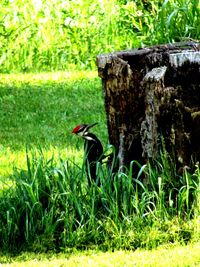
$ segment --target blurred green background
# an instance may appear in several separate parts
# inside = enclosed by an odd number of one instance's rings
[[[0,7],[0,72],[12,72],[64,70],[85,69],[94,69],[96,55],[103,53],[149,45],[194,39],[198,39],[200,34],[200,5],[198,0],[167,0],[163,1],[159,0],[138,0],[134,1],[124,0],[69,0],[65,1],[61,0],[53,0],[49,1],[45,0],[1,0]]]

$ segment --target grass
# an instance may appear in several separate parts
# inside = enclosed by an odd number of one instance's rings
[[[181,176],[177,174],[175,168],[165,156],[152,166],[148,165],[141,166],[134,160],[124,173],[119,171],[114,174],[105,166],[99,166],[98,172],[101,183],[100,188],[93,184],[89,189],[82,164],[82,140],[70,134],[76,124],[99,122],[98,126],[94,129],[106,147],[107,143],[106,124],[101,84],[96,72],[76,71],[78,70],[95,69],[95,59],[97,54],[148,45],[199,38],[199,4],[197,0],[161,1],[122,1],[117,0],[107,1],[64,1],[59,0],[49,1],[5,1],[0,2],[0,72],[13,74],[0,74],[0,250],[5,253],[19,253],[20,251],[47,252],[98,250],[97,255],[78,253],[66,260],[53,255],[50,261],[39,255],[23,254],[14,260],[13,266],[20,266],[24,260],[27,266],[48,265],[73,266],[82,265],[101,266],[105,265],[124,266],[162,266],[199,266],[200,214],[200,173],[198,164],[193,173],[184,172]],[[0,261],[4,264],[14,259],[4,256],[0,256]],[[168,246],[156,249],[159,245],[179,243],[183,246]],[[131,171],[139,166],[140,171],[133,176]],[[144,176],[149,178],[148,185],[142,182]],[[139,248],[153,250],[148,252],[143,250],[131,251]],[[31,71],[40,73],[31,74],[19,73]],[[115,253],[103,252],[124,249]],[[43,70],[52,72],[42,74]],[[171,261],[165,255],[169,254]],[[190,246],[190,242],[197,243]]]
[[[186,174],[182,177],[182,181],[171,180],[170,188],[168,182],[171,178],[163,168],[157,170],[147,165],[142,167],[137,177],[133,177],[131,172],[121,173],[120,171],[113,175],[105,168],[100,168],[98,174],[102,185],[98,188],[95,183],[89,188],[88,187],[83,169],[70,161],[62,159],[46,158],[41,151],[33,151],[32,154],[27,153],[27,165],[25,169],[16,169],[10,177],[14,183],[10,188],[2,190],[0,213],[1,245],[3,249],[16,252],[21,249],[36,251],[46,251],[50,250],[61,251],[66,248],[76,248],[81,250],[98,247],[99,250],[120,249],[135,249],[139,247],[151,249],[168,242],[173,243],[178,242],[187,243],[191,241],[198,241],[200,237],[199,218],[199,190],[200,178],[198,166],[194,175]],[[143,175],[149,176],[149,184],[145,185],[140,181]],[[135,162],[133,162],[130,170],[135,167]],[[176,194],[173,196],[174,190]]]
[[[98,172],[101,183],[100,188],[93,184],[89,189],[82,164],[82,155],[83,141],[71,135],[71,131],[76,124],[100,122],[95,131],[103,141],[105,148],[107,141],[105,117],[101,85],[96,73],[92,72],[70,73],[59,72],[55,73],[1,75],[0,91],[1,107],[0,111],[1,147],[0,153],[1,161],[0,173],[1,177],[0,204],[0,245],[2,250],[16,253],[22,250],[28,250],[39,252],[71,250],[97,249],[104,251],[125,249],[134,250],[138,248],[153,249],[160,245],[168,243],[178,243],[198,242],[200,237],[199,204],[200,171],[197,164],[194,174],[185,172],[182,176],[177,175],[174,167],[164,154],[154,166],[147,165],[141,166],[134,160],[124,173],[119,171],[114,174],[105,166],[99,166]],[[149,184],[141,183],[144,176],[149,178]],[[133,176],[131,171],[139,168],[139,173]]]
[[[0,18],[0,72],[27,72],[59,70],[86,69],[94,69],[96,55],[103,53],[155,44],[194,39],[199,39],[200,34],[199,29],[200,8],[198,0],[164,0],[137,1],[115,0],[105,1],[95,0],[64,1],[60,0],[48,1],[29,1],[25,2],[21,0],[12,1],[2,0],[0,4],[1,13]]]
[[[20,267],[25,265],[28,267],[47,266],[51,267],[56,266],[68,267],[85,266],[98,267],[96,266],[105,267],[109,266],[118,267],[133,267],[131,266],[140,267],[179,267],[189,267],[200,266],[200,256],[199,252],[200,248],[200,244],[196,243],[185,246],[175,245],[166,245],[150,251],[139,249],[133,252],[131,251],[126,251],[106,252],[106,253],[90,251],[79,253],[75,252],[75,254],[70,256],[67,254],[59,254],[55,255],[49,254],[41,254],[37,255],[28,253],[27,254],[23,254],[14,258],[10,258],[5,256],[0,256],[1,267]]]
[[[19,162],[24,162],[25,156],[25,146],[32,147],[39,146],[46,151],[49,155],[53,153],[62,155],[68,157],[75,157],[80,158],[82,141],[71,135],[72,130],[77,124],[84,123],[92,123],[96,120],[99,124],[94,131],[97,129],[103,142],[107,143],[106,128],[106,123],[102,93],[101,83],[97,76],[96,72],[76,72],[72,73],[60,72],[55,73],[29,74],[14,74],[10,75],[0,74],[0,99],[1,103],[0,112],[0,175],[9,173],[13,164],[19,166]]]
[[[81,122],[93,122],[96,118],[102,126],[99,130],[101,133],[105,132],[105,116],[103,110],[103,102],[101,85],[96,73],[76,73],[72,75],[68,73],[25,75],[26,74],[16,75],[1,75],[0,89],[1,103],[1,135],[2,144],[10,147],[16,149],[20,148],[23,144],[40,144],[44,143],[48,145],[58,146],[71,143],[72,139],[70,133],[74,126]],[[91,101],[87,101],[89,97]]]
[[[104,109],[100,82],[94,72],[84,72],[72,74],[59,72],[45,74],[1,75],[1,97],[2,103],[0,112],[1,128],[1,169],[1,189],[0,216],[1,248],[5,251],[16,252],[23,249],[42,252],[75,248],[80,250],[97,248],[101,250],[146,248],[151,249],[163,244],[180,242],[184,244],[190,241],[197,242],[200,236],[199,221],[199,188],[200,174],[198,165],[194,174],[185,173],[183,177],[178,178],[163,156],[162,162],[156,166],[142,166],[137,176],[133,178],[131,170],[137,166],[138,162],[132,162],[130,167],[124,173],[118,172],[113,177],[105,167],[99,169],[99,175],[101,182],[100,189],[94,184],[89,189],[81,164],[83,141],[71,135],[71,131],[77,123],[98,121],[97,133],[106,145],[107,140]],[[140,182],[143,175],[149,176],[150,185],[145,185]]]

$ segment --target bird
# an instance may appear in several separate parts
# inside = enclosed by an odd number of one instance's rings
[[[101,142],[97,136],[89,131],[91,128],[98,124],[99,123],[94,123],[92,124],[80,124],[75,127],[72,131],[72,133],[77,135],[81,137],[85,140],[84,145],[84,161],[86,168],[86,172],[88,180],[88,184],[91,185],[91,182],[94,181],[99,185],[99,181],[97,173],[97,164],[98,162],[102,163],[103,151],[103,147]]]

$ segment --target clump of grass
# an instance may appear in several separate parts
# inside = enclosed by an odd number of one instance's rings
[[[88,187],[84,169],[67,160],[55,160],[53,156],[48,160],[41,151],[27,152],[27,169],[16,169],[12,176],[13,185],[2,192],[0,204],[0,240],[1,248],[13,251],[17,248],[28,248],[36,251],[59,250],[74,248],[82,249],[87,248],[98,248],[103,250],[114,249],[134,249],[138,247],[152,248],[167,242],[186,242],[197,239],[200,234],[197,226],[199,218],[199,188],[200,184],[199,167],[197,166],[194,174],[185,173],[181,179],[181,186],[177,187],[176,180],[168,188],[169,177],[165,170],[160,166],[158,168],[147,165],[141,166],[137,176],[133,178],[132,171],[139,164],[133,161],[124,174],[120,170],[112,175],[112,170],[99,165],[98,175],[101,182],[100,188],[94,183]],[[145,185],[142,180],[142,176],[148,176],[149,183]],[[172,191],[176,191],[176,195],[172,197]]]

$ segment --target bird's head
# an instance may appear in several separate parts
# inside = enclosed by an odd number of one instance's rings
[[[94,124],[82,124],[78,125],[73,129],[72,133],[82,137],[84,138],[84,136],[87,136],[89,129],[95,126],[96,125],[98,124],[96,123],[92,123]]]

